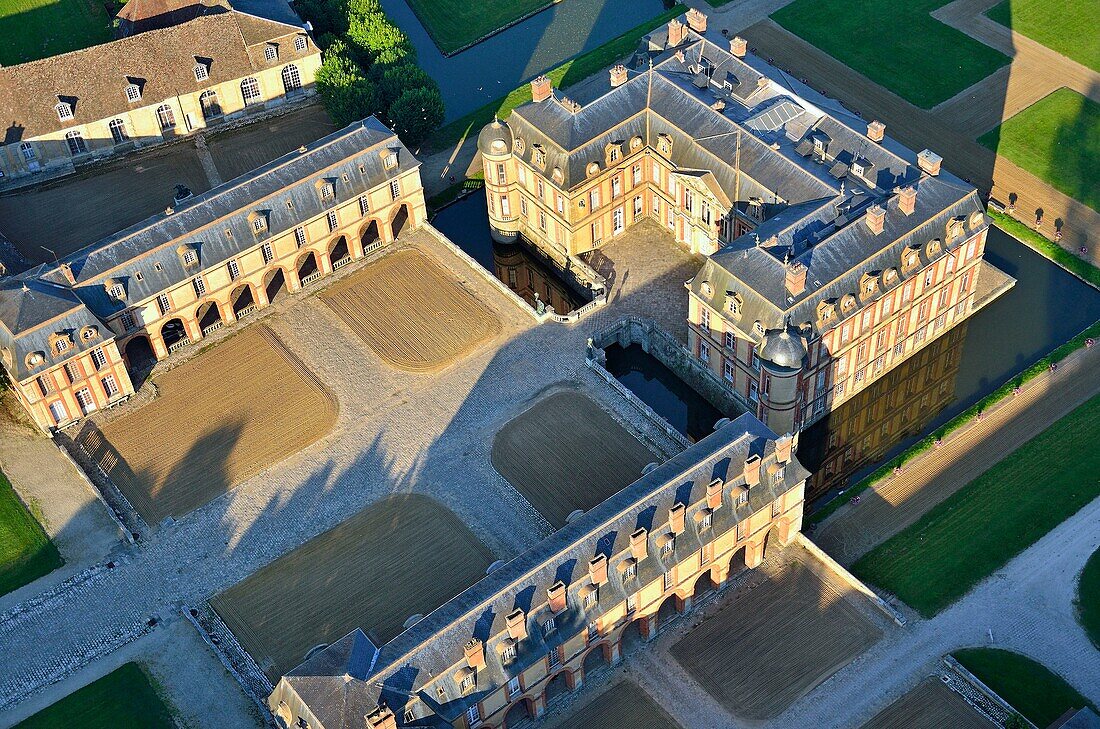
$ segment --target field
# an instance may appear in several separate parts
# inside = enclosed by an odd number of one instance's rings
[[[864,556],[851,569],[858,576],[894,594],[926,617],[934,615],[1100,494],[1100,450],[1094,447],[1100,435],[1100,394],[1090,399],[928,512],[921,519]]]
[[[5,41],[0,47],[0,66],[10,66],[107,42],[113,39],[112,22],[101,3],[94,0],[0,0],[0,37]]]
[[[419,250],[408,248],[387,256],[328,289],[319,296],[368,346],[375,354],[392,367],[413,372],[434,372],[463,357],[500,332],[500,322],[492,311],[458,283],[452,274]]]
[[[262,324],[254,324],[206,352],[156,378],[159,395],[152,402],[105,425],[101,431],[87,425],[76,440],[98,462],[147,523],[155,525],[168,516],[179,517],[221,495],[262,470],[319,439],[331,429],[337,416],[337,403],[315,376]]]
[[[969,671],[1034,724],[1040,727],[1047,727],[1069,709],[1077,710],[1090,703],[1061,678],[1042,665],[1022,655],[1006,650],[990,648],[970,648],[956,651],[951,655]]]
[[[137,663],[125,664],[111,673],[78,690],[16,725],[16,729],[68,729],[75,726],[84,729],[174,729],[176,725],[168,709],[159,697],[144,670]]]
[[[397,636],[410,615],[427,614],[480,579],[494,558],[460,519],[434,501],[418,494],[392,496],[366,509],[286,555],[211,600],[211,604],[272,681],[301,662],[310,648],[335,641],[359,627],[380,645]]]
[[[866,0],[856,3],[846,0],[796,0],[771,16],[777,23],[860,73],[919,107],[931,108],[979,81],[1010,61],[1008,57],[932,17],[930,13],[949,0],[918,0],[900,4],[892,0]]]
[[[588,397],[575,391],[562,391],[546,397],[506,424],[495,437],[491,454],[492,466],[556,528],[563,527],[570,512],[578,509],[589,510],[641,477],[643,466],[659,459]]]
[[[670,649],[674,658],[711,695],[738,718],[750,723],[773,718],[877,641],[883,633],[852,601],[864,599],[811,565],[812,558],[799,550],[799,558],[788,562],[772,574],[753,574],[723,606],[719,612],[703,621]]]
[[[561,726],[598,728],[607,727],[645,727],[645,729],[680,729],[679,725],[638,685],[628,680],[622,682],[603,692],[578,711],[568,716]]]
[[[61,566],[63,561],[57,549],[41,525],[29,511],[2,472],[0,472],[0,595],[6,594],[44,575]]]
[[[1089,558],[1079,580],[1077,597],[1078,619],[1093,643],[1100,649],[1100,549]]]
[[[1035,103],[980,137],[979,142],[1050,184],[1060,191],[1100,212],[1100,178],[1095,174],[1100,165],[1100,105],[1068,88],[1061,88]]]
[[[997,726],[975,711],[965,700],[936,677],[930,676],[863,725],[862,729],[940,729],[944,727],[955,729],[992,729]]]
[[[464,0],[409,0],[409,4],[435,43],[444,54],[450,54],[469,45],[528,14],[548,6],[552,0],[481,0],[475,3]]]
[[[1081,31],[1094,26],[1100,14],[1100,0],[1061,0],[1055,4],[1047,0],[1005,0],[986,12],[990,18],[1100,73],[1100,33]]]

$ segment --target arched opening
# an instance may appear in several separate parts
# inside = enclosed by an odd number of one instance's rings
[[[370,246],[380,240],[379,226],[377,220],[372,220],[369,225],[364,228],[360,235],[360,241],[365,253],[369,249]]]
[[[273,303],[281,297],[287,292],[286,278],[282,268],[277,268],[265,274],[263,282],[268,301]]]
[[[645,638],[642,633],[642,628],[645,618],[640,618],[634,620],[624,629],[620,639],[620,656],[623,657],[645,643]]]
[[[289,94],[300,89],[302,85],[299,70],[295,64],[289,64],[282,69],[281,75],[285,93]]]
[[[730,560],[729,567],[727,574],[731,578],[739,574],[747,569],[746,558],[746,547],[742,546],[735,551]]]
[[[201,110],[204,120],[209,121],[222,115],[222,111],[216,91],[211,90],[206,90],[200,94],[199,98]]]
[[[329,253],[329,259],[333,269],[337,269],[350,262],[351,258],[350,253],[345,236],[340,236],[331,247]]]
[[[698,599],[715,590],[716,586],[712,580],[710,570],[708,570],[698,577],[694,585],[693,592],[693,598]]]
[[[126,343],[123,352],[133,387],[136,389],[140,388],[141,384],[156,363],[156,357],[151,343],[145,335],[136,335]]]
[[[656,614],[654,629],[659,630],[678,615],[676,603],[677,599],[676,595],[669,595],[662,603]]]
[[[234,290],[231,295],[231,300],[235,317],[239,319],[249,315],[255,310],[256,306],[251,286],[246,284]]]
[[[610,645],[606,643],[602,643],[594,647],[590,648],[583,661],[582,666],[585,678],[587,683],[588,677],[606,668],[610,667]]]
[[[392,239],[396,239],[405,229],[408,222],[409,216],[408,206],[404,203],[391,221],[391,227]]]
[[[224,324],[219,308],[215,302],[209,301],[200,305],[196,312],[196,317],[199,322],[199,326],[203,336],[207,335],[222,328]]]
[[[161,335],[170,354],[188,343],[188,339],[185,327],[181,319],[177,318],[173,318],[165,323],[161,328]]]
[[[300,282],[304,286],[320,277],[320,272],[318,263],[315,253],[308,252],[299,259],[296,268]]]
[[[546,686],[545,693],[545,700],[546,704],[550,704],[560,697],[570,693],[571,689],[569,685],[569,676],[567,671],[562,671],[552,678]]]
[[[504,716],[503,727],[509,727],[526,720],[530,720],[534,718],[534,713],[530,698],[524,697],[511,706]]]

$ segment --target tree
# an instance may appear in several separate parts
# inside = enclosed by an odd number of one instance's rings
[[[1004,723],[1005,729],[1027,729],[1028,724],[1020,714],[1014,713],[1007,718]]]
[[[415,57],[411,44],[406,35],[381,12],[373,12],[364,14],[356,14],[349,17],[347,37],[350,44],[362,50],[372,62],[391,65],[406,57]]]
[[[390,107],[388,115],[392,127],[405,144],[414,148],[419,147],[440,124],[444,116],[444,105],[438,88],[419,88],[404,91]]]
[[[338,126],[344,126],[377,112],[377,94],[374,84],[364,74],[356,62],[343,52],[334,52],[331,48],[318,70],[315,79],[316,86],[326,110]],[[333,43],[333,48],[345,49],[344,44],[338,40]]]
[[[415,64],[405,61],[389,67],[378,64],[371,67],[370,75],[375,82],[378,90],[380,106],[388,109],[405,91],[422,88],[433,89],[438,89],[434,80],[425,71]]]

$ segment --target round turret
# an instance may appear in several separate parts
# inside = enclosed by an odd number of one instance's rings
[[[513,140],[512,134],[507,124],[495,117],[493,122],[485,126],[481,131],[478,138],[478,149],[483,155],[494,156],[502,156],[511,152]]]
[[[765,335],[761,343],[759,355],[762,360],[784,368],[797,370],[801,368],[808,353],[803,337],[799,331],[788,324],[779,329],[769,330]]]

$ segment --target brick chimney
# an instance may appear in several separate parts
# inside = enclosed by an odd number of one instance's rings
[[[901,189],[898,193],[898,206],[900,211],[906,215],[910,215],[914,213],[917,193],[917,189],[912,184]]]
[[[669,510],[669,525],[670,531],[674,534],[679,534],[683,532],[685,528],[685,524],[686,506],[682,503],[677,503]]]
[[[677,19],[670,20],[667,26],[668,32],[668,36],[667,47],[675,47],[679,45],[683,42],[685,33],[684,28],[684,24]]]
[[[803,293],[806,287],[807,271],[807,267],[802,263],[798,261],[794,261],[785,266],[785,283],[786,291],[792,296],[797,296]]]
[[[366,716],[367,725],[369,729],[397,729],[396,719],[394,713],[384,704],[380,704],[377,709]]]
[[[882,142],[884,138],[885,124],[877,120],[874,120],[867,124],[867,137],[871,140],[877,142]]]
[[[885,208],[879,205],[875,205],[868,209],[865,219],[866,225],[875,236],[883,232],[886,212]]]
[[[696,8],[692,8],[687,12],[686,17],[687,23],[691,30],[700,35],[704,35],[707,27],[707,16]]]
[[[758,455],[752,455],[747,458],[744,465],[744,475],[746,486],[751,487],[759,484],[760,480],[760,466],[761,460]]]
[[[513,640],[522,640],[527,637],[526,620],[526,616],[524,612],[521,608],[517,608],[506,616],[506,622],[509,635]]]
[[[634,559],[640,561],[646,557],[647,553],[647,543],[648,533],[645,528],[640,528],[630,535],[630,542],[631,554]]]
[[[579,103],[566,97],[562,97],[560,100],[561,105],[572,114],[576,114],[580,112],[582,107]]]
[[[736,36],[729,41],[730,51],[733,56],[740,58],[744,58],[747,52],[747,40],[740,36]]]
[[[593,584],[598,586],[604,584],[608,581],[607,570],[607,557],[603,554],[599,554],[589,562],[589,576]]]
[[[776,438],[775,445],[776,449],[775,452],[777,460],[781,463],[787,463],[791,460],[793,445],[793,436],[789,434]]]
[[[479,670],[485,667],[485,660],[484,643],[479,639],[473,638],[464,645],[464,653],[469,667],[475,670]]]
[[[942,161],[942,157],[927,149],[919,153],[917,159],[919,168],[927,174],[931,176],[936,176],[939,174]]]
[[[74,286],[76,282],[74,273],[71,267],[68,263],[61,263],[59,267],[65,279],[70,286]]]
[[[724,484],[721,479],[716,479],[707,486],[707,506],[711,509],[718,509],[722,503],[722,491]]]
[[[547,590],[549,609],[556,614],[564,610],[566,606],[566,588],[565,583],[559,580]]]
[[[536,102],[544,101],[552,97],[553,93],[552,81],[544,75],[540,75],[531,81],[531,90],[532,100]]]
[[[627,68],[622,64],[617,64],[610,69],[610,84],[612,88],[616,88],[626,83],[628,79],[628,75]]]

